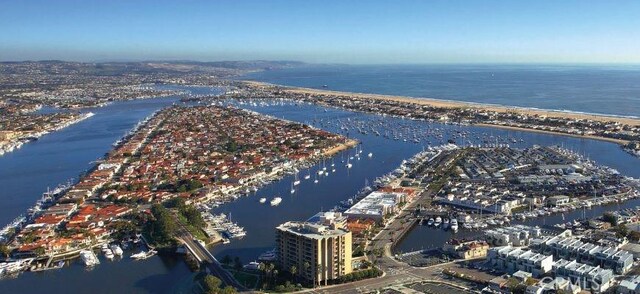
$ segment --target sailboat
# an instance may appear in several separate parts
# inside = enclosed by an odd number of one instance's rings
[[[293,187],[294,186],[299,185],[300,183],[300,181],[298,177],[298,174],[297,171],[294,177]]]
[[[293,194],[295,193],[294,185],[292,182],[290,193]]]
[[[349,159],[347,159],[347,163],[346,166],[349,170],[352,166],[352,164],[351,164]]]
[[[317,175],[316,176],[314,180],[314,184],[315,182],[317,184],[319,181]]]
[[[310,179],[311,175],[310,173],[310,169],[308,169],[308,174],[304,176],[305,181],[306,180]]]

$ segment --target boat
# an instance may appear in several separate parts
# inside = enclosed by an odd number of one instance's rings
[[[459,228],[458,223],[458,221],[454,218],[452,218],[450,224],[450,228],[453,232],[457,232]]]
[[[266,198],[262,197],[264,198],[260,198],[259,201],[261,203],[265,203],[266,202]]]
[[[111,251],[117,256],[121,256],[123,255],[123,251],[120,246],[116,244],[112,244],[110,247]]]
[[[374,154],[370,152],[369,154],[368,152],[368,156],[370,159],[373,155]]]
[[[101,263],[93,251],[89,250],[83,250],[81,251],[80,252],[80,256],[86,266],[90,267],[96,265]]]
[[[430,226],[434,225],[434,219],[432,218],[430,218],[427,223],[428,226]]]
[[[294,177],[293,187],[294,186],[295,186],[300,184],[300,181],[298,177],[298,176],[297,172]]]
[[[436,217],[434,224],[435,227],[436,225],[436,227],[440,225],[442,222],[442,221],[441,217],[437,216],[439,217]]]
[[[294,183],[292,183],[290,193],[293,194],[294,194],[296,190],[294,188]]]
[[[138,260],[143,260],[155,255],[158,252],[154,250],[149,250],[151,251],[142,251],[138,253],[131,255],[131,258]]]
[[[272,206],[276,206],[280,204],[282,202],[282,198],[280,197],[276,197],[270,201],[270,205]]]
[[[261,261],[274,261],[277,259],[277,255],[275,251],[276,250],[272,250],[268,251],[259,255],[258,260]]]
[[[311,175],[310,170],[308,170],[308,174],[304,176],[305,181],[306,180],[310,179]]]
[[[110,260],[114,259],[115,256],[113,252],[109,249],[105,251],[103,251],[106,258]]]

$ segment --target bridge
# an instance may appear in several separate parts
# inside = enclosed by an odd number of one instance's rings
[[[209,252],[205,246],[201,243],[186,229],[182,223],[178,221],[179,227],[176,238],[183,243],[185,247],[195,258],[201,265],[205,266],[207,272],[221,279],[224,284],[235,288],[239,291],[247,291],[247,288],[239,283],[230,272],[223,268],[220,262]]]

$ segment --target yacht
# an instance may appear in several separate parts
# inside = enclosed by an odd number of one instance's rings
[[[131,258],[138,260],[143,260],[155,255],[158,252],[154,250],[149,250],[151,251],[142,251],[138,253],[131,255]]]
[[[453,232],[457,232],[459,228],[458,225],[458,221],[454,218],[452,218],[450,224],[450,228]]]
[[[84,250],[80,251],[80,256],[86,266],[93,266],[99,264],[100,264],[100,262],[94,252],[90,250]]]
[[[270,205],[272,206],[276,206],[280,204],[282,200],[282,198],[280,197],[276,197],[270,201]]]
[[[123,251],[119,245],[115,244],[114,244],[110,246],[111,251],[117,256],[121,256],[123,255]]]
[[[107,259],[112,260],[115,256],[113,252],[109,249],[105,251],[104,250],[104,254]]]
[[[427,223],[428,226],[430,226],[434,225],[434,219],[432,218],[430,218]]]

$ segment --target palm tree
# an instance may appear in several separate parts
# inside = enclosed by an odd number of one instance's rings
[[[322,268],[323,276],[326,272],[326,267],[323,263]],[[328,284],[328,279],[329,278],[325,277],[324,282],[325,282],[325,286],[329,285]]]
[[[276,284],[277,276],[279,272],[278,271],[277,269],[273,269],[272,273],[273,283],[274,287]]]
[[[258,268],[261,273],[261,278],[265,278],[266,276],[266,270],[267,268],[265,264],[261,262],[260,264],[259,262]]]
[[[297,272],[297,267],[294,265],[293,264],[290,268],[290,272],[292,275],[294,279],[294,282],[296,282]]]
[[[306,260],[303,264],[303,266],[305,274],[305,276],[308,271],[310,267],[310,263],[307,261]]]
[[[316,272],[314,276],[314,280],[318,279],[317,280],[317,285],[320,286],[321,286],[320,283],[321,282],[320,278],[317,277],[322,273],[322,269],[318,266],[315,267],[315,272]],[[315,280],[314,283],[315,285]]]

